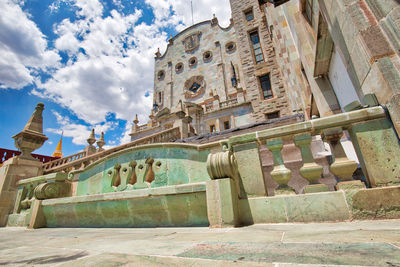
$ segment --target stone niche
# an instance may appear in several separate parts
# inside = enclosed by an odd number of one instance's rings
[[[199,75],[200,76],[193,76],[184,83],[184,90],[185,98],[188,99],[194,98],[204,94],[206,88],[206,84],[205,80],[203,76]]]

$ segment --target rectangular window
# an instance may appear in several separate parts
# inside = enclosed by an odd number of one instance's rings
[[[162,104],[162,92],[159,92],[158,94],[159,98],[159,102],[158,100],[159,104]]]
[[[250,33],[250,38],[253,46],[254,54],[256,60],[256,64],[258,64],[264,62],[261,46],[259,36],[258,31],[255,31]]]
[[[225,121],[224,124],[224,128],[225,130],[230,129],[230,121]]]
[[[244,13],[247,21],[251,21],[255,19],[254,18],[253,10],[251,9],[244,12]]]
[[[271,83],[270,79],[270,75],[269,73],[259,77],[259,81],[263,92],[263,95],[264,99],[268,99],[273,97]]]
[[[211,133],[216,132],[216,130],[215,125],[210,125],[210,131]]]
[[[272,119],[279,118],[280,116],[280,115],[279,111],[275,111],[277,112],[273,112],[271,113],[265,114],[266,119]]]

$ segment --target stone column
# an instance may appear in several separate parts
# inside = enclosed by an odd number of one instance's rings
[[[295,192],[292,188],[287,185],[290,180],[291,176],[291,171],[285,167],[282,156],[281,151],[283,144],[282,139],[278,138],[276,139],[267,141],[267,145],[268,149],[272,152],[273,156],[274,164],[274,168],[271,173],[272,179],[280,185],[275,190],[275,195],[295,194]]]
[[[343,135],[343,131],[341,127],[328,129],[323,131],[322,135],[322,139],[330,145],[332,153],[334,157],[334,161],[330,167],[330,171],[335,175],[340,178],[341,181],[336,185],[336,189],[348,189],[356,187],[359,188],[365,188],[365,186],[362,182],[358,180],[354,181],[352,177],[358,166],[357,162],[349,159],[347,157],[340,141],[340,140]]]
[[[14,157],[6,161],[0,169],[0,226],[5,226],[8,216],[13,210],[17,189],[17,182],[22,179],[33,177],[41,174],[42,170],[42,162],[39,161],[31,156],[31,152],[41,147],[48,138],[43,133],[43,121],[42,114],[44,107],[44,103],[38,103],[30,119],[22,131],[13,137],[15,141],[15,146],[21,150],[22,154],[16,157]]]
[[[233,227],[239,225],[238,194],[238,181],[239,177],[237,169],[236,159],[231,151],[224,152],[220,152],[215,154],[209,154],[207,161],[207,170],[212,180],[206,182],[207,211],[210,227]]]
[[[302,177],[309,181],[309,185],[305,186],[305,193],[311,193],[329,191],[326,185],[322,184],[318,181],[321,176],[323,171],[323,167],[315,163],[310,147],[311,142],[312,138],[311,134],[301,134],[294,136],[294,141],[296,146],[300,149],[302,157],[303,165],[300,169],[300,173]]]

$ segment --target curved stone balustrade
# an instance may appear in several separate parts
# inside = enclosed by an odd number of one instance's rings
[[[87,155],[85,151],[77,153],[73,155],[49,162],[43,165],[43,169],[44,173],[61,172],[59,171],[67,172],[84,168],[99,159],[109,155],[115,152],[140,145],[174,141],[175,140],[180,139],[180,131],[178,127],[176,127],[136,140],[129,143],[99,152],[91,155]]]

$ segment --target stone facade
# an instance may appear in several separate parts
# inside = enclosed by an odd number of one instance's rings
[[[178,119],[185,117],[188,124],[188,136],[199,135],[235,128],[279,117],[283,118],[297,114],[302,114],[309,109],[310,104],[295,99],[304,99],[295,92],[297,88],[290,93],[292,100],[287,99],[290,85],[285,85],[282,81],[282,74],[278,67],[274,49],[264,13],[257,0],[237,1],[231,0],[232,14],[231,24],[226,28],[219,26],[217,18],[199,23],[188,28],[171,38],[164,54],[157,51],[155,59],[153,107],[149,123],[140,126],[136,119],[131,134],[131,141],[177,126]]]
[[[344,111],[354,110],[362,106],[387,105],[395,127],[399,131],[399,119],[398,110],[400,104],[398,100],[400,75],[399,41],[400,37],[399,20],[400,4],[394,0],[381,1],[363,0],[292,0],[276,7],[266,1],[262,1],[268,25],[272,29],[273,43],[278,55],[278,64],[283,74],[284,84],[302,86],[302,77],[308,81],[312,93],[311,114],[325,116]],[[308,103],[309,99],[306,94],[302,101]],[[283,59],[286,57],[290,58],[291,65]],[[302,89],[296,92],[306,92]]]

